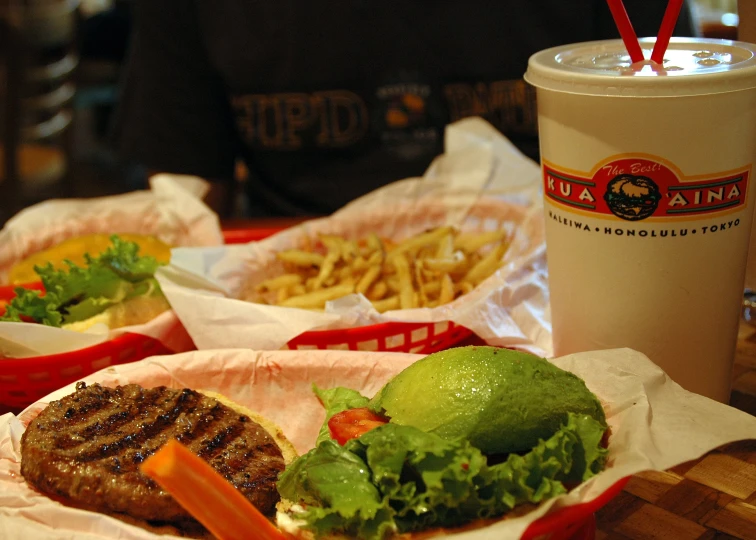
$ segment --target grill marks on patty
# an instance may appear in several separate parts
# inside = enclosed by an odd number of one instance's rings
[[[184,429],[189,424],[175,425],[180,415],[192,415],[203,419],[206,426],[212,426],[213,422],[224,421],[227,413],[236,414],[215,401],[213,409],[209,409],[199,393],[189,390],[182,390],[173,396],[157,388],[141,392],[131,386],[116,388],[112,396],[103,396],[103,399],[110,399],[110,407],[102,407],[96,415],[74,415],[64,427],[63,433],[53,441],[52,448],[66,449],[68,455],[83,463],[127,453],[131,450],[137,450],[139,454],[150,454],[172,437],[185,444]],[[211,410],[215,412],[215,416],[209,416]]]
[[[177,502],[138,469],[140,464],[171,438],[175,438],[207,461],[242,492],[264,513],[272,515],[278,496],[274,483],[285,466],[281,451],[268,433],[255,422],[213,399],[188,389],[179,390],[162,387],[146,389],[136,385],[108,388],[95,384],[88,387],[80,382],[75,393],[51,404],[29,425],[22,438],[22,473],[26,480],[44,493],[61,498],[75,505],[108,513],[121,512],[140,519],[177,523],[194,521]]]

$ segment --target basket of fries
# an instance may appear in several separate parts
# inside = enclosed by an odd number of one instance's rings
[[[400,309],[432,308],[447,304],[466,293],[470,292],[497,269],[506,250],[508,231],[502,228],[490,231],[460,233],[452,227],[440,227],[407,238],[400,242],[383,239],[374,233],[359,241],[332,234],[319,235],[315,243],[306,237],[304,248],[277,252],[277,259],[283,263],[286,272],[256,284],[245,295],[245,299],[268,304],[306,309],[322,309],[327,302],[356,292],[365,296],[379,313]],[[359,327],[306,332],[286,343],[288,349],[331,349],[430,353],[450,347],[471,335],[469,330],[450,321],[432,322],[387,322]]]
[[[469,337],[472,333],[467,329],[448,321],[434,323],[418,323],[388,322],[338,330],[308,331],[288,341],[286,348],[294,350],[321,349],[404,352],[414,352],[427,354],[448,348]],[[313,274],[313,268],[305,265],[303,274],[296,273],[303,268],[295,262],[306,260],[310,255],[304,252],[291,251],[281,255],[281,259],[293,261],[292,268],[295,272],[275,277],[254,287],[257,292],[268,291],[276,291],[276,301],[280,298],[290,298],[290,293],[305,292],[295,285],[305,283],[304,273]],[[261,230],[257,229],[242,229],[224,230],[224,239],[227,244],[240,244],[262,240],[283,230],[282,228],[274,229],[266,228]],[[376,270],[368,271],[367,263],[372,255],[364,252],[361,257],[365,263],[357,265],[358,269],[362,266],[363,289],[367,281],[375,282],[379,274]],[[345,250],[338,244],[345,245],[345,240],[337,237],[331,237],[326,241],[331,243],[332,250],[338,249],[348,255],[350,249]],[[333,262],[333,270],[340,261],[346,264],[343,256]],[[373,236],[371,241],[376,247],[381,240]],[[352,272],[353,281],[356,275]],[[349,244],[353,249],[357,246]],[[423,300],[427,303],[427,295]]]
[[[240,347],[259,349],[327,349],[429,353],[452,346],[474,334],[486,340],[485,329],[478,328],[507,318],[507,306],[499,303],[502,296],[519,300],[522,283],[507,280],[541,254],[542,224],[527,207],[491,198],[476,198],[455,221],[450,219],[449,203],[430,200],[412,205],[411,213],[388,207],[363,213],[347,212],[302,223],[263,240],[212,251],[199,248],[176,250],[170,268],[157,274],[162,288],[198,348]],[[205,287],[203,282],[223,287],[222,296],[216,287]],[[244,242],[237,230],[233,241]],[[516,336],[515,345],[528,342]]]

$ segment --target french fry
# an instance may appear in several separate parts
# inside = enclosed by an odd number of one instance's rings
[[[359,248],[356,242],[349,240],[342,242],[342,256],[344,260],[348,263],[350,263],[356,259],[359,255]]]
[[[454,239],[452,234],[450,233],[440,239],[435,255],[435,259],[446,259],[451,258],[454,250]]]
[[[354,290],[354,286],[350,284],[343,284],[332,287],[319,289],[299,296],[289,297],[278,305],[286,307],[294,307],[308,309],[324,308],[326,302],[351,294]]]
[[[373,306],[378,312],[383,313],[383,312],[400,308],[400,300],[398,296],[392,296],[381,300],[372,301]]]
[[[376,280],[380,274],[380,266],[372,266],[365,272],[358,282],[356,288],[357,293],[365,294],[370,287]]]
[[[440,293],[441,287],[441,279],[437,279],[433,281],[428,281],[424,283],[421,287],[423,291],[426,295],[435,295]]]
[[[468,271],[463,280],[477,285],[492,274],[501,265],[500,260],[506,250],[506,246],[504,244],[500,244],[483,257],[479,262]]]
[[[400,293],[400,283],[399,278],[395,275],[391,275],[384,280],[387,285],[390,292],[396,293]]]
[[[363,271],[369,268],[370,265],[364,255],[365,254],[359,254],[351,264],[351,268],[355,271]]]
[[[369,257],[367,261],[368,266],[381,266],[384,260],[385,254],[381,249],[372,253]]]
[[[343,281],[354,277],[355,272],[355,268],[352,266],[344,266],[336,272],[339,280]]]
[[[431,258],[421,260],[422,267],[432,271],[446,273],[455,272],[467,264],[467,259],[462,251],[456,251],[448,257],[444,258]]]
[[[421,271],[423,275],[424,281],[425,282],[431,282],[439,279],[440,278],[440,274],[439,273],[435,271],[429,270],[423,267]]]
[[[390,250],[387,254],[387,260],[391,260],[399,255],[414,251],[422,247],[439,241],[444,236],[454,231],[451,227],[440,227],[438,228],[409,238],[403,241]]]
[[[370,301],[374,301],[379,300],[385,297],[388,292],[388,287],[385,281],[378,281],[370,288],[366,296]]]
[[[399,291],[400,305],[401,309],[410,309],[416,307],[415,293],[412,282],[412,277],[410,273],[408,259],[401,253],[396,255],[391,259],[395,268],[399,282]]]
[[[460,249],[468,253],[472,253],[476,252],[485,245],[503,240],[506,236],[506,231],[502,230],[493,231],[478,233],[461,233],[457,235],[453,242],[454,249]]]
[[[387,259],[384,259],[384,262],[382,266],[382,274],[388,276],[394,275],[396,272],[395,266]]]
[[[384,245],[380,238],[374,233],[370,233],[366,239],[366,245],[371,251],[375,251],[384,252],[385,250]]]
[[[326,255],[320,268],[320,271],[314,284],[314,289],[319,289],[330,277],[335,268],[336,263],[340,257],[340,250],[336,249],[333,249]]]
[[[279,288],[276,292],[276,303],[280,305],[283,302],[288,298],[289,298],[289,293],[287,288]]]
[[[416,305],[419,307],[425,307],[428,301],[428,297],[424,291],[423,288],[425,281],[421,267],[422,266],[418,264],[413,265],[415,282],[416,286]]]
[[[301,267],[310,267],[314,266],[319,267],[323,264],[324,256],[320,254],[298,250],[288,250],[277,253],[277,258],[285,262]]]
[[[299,274],[292,273],[288,274],[285,274],[265,280],[256,287],[257,292],[276,291],[283,288],[288,288],[294,285],[302,284],[304,278]]]
[[[442,305],[451,302],[454,298],[454,285],[451,278],[448,274],[444,274],[440,281],[440,287],[439,296],[437,301],[439,305]]]
[[[334,251],[338,253],[342,253],[342,248],[344,241],[342,238],[336,235],[321,234],[318,237],[321,242],[326,248],[327,251]]]
[[[455,291],[460,293],[462,295],[467,294],[474,289],[474,285],[467,281],[461,281],[455,285]]]

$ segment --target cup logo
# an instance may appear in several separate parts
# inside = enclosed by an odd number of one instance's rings
[[[624,174],[617,176],[608,183],[604,199],[610,211],[616,216],[629,221],[637,221],[645,219],[653,214],[658,206],[661,196],[658,186],[649,177]]]
[[[615,156],[599,163],[590,172],[582,173],[559,167],[544,160],[542,167],[545,197],[550,202],[585,215],[635,222],[644,221],[690,220],[727,213],[746,207],[751,166],[707,175],[687,176],[674,164],[660,157],[643,154]]]

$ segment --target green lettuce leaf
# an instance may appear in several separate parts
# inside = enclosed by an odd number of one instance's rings
[[[135,243],[122,241],[116,234],[111,237],[113,244],[97,258],[86,254],[87,266],[81,267],[67,260],[68,269],[55,270],[51,264],[34,267],[46,291],[43,297],[38,292],[21,289],[16,290],[17,295],[9,304],[1,321],[18,321],[30,319],[38,323],[59,327],[63,325],[88,319],[123,301],[142,295],[162,294],[153,274],[161,264],[152,256],[138,257],[139,246]]]
[[[18,286],[15,290],[16,297],[6,306],[6,310],[0,320],[11,322],[23,322],[22,316],[33,320],[36,322],[50,326],[60,327],[62,323],[62,314],[56,310],[56,302],[47,296],[43,297],[40,296],[40,291],[25,289]]]
[[[343,530],[356,537],[379,538],[391,524],[392,510],[385,505],[378,488],[371,481],[369,468],[361,458],[331,440],[325,440],[315,449],[295,460],[281,475],[278,484],[279,493],[290,500],[308,504],[308,520],[319,536],[333,530]]]
[[[108,268],[122,279],[131,282],[138,282],[153,277],[160,264],[154,256],[138,256],[139,247],[138,243],[122,241],[117,235],[112,235],[111,240],[114,244],[98,257],[94,258],[88,255],[85,256],[89,266],[98,265]]]
[[[451,527],[461,525],[474,519],[499,516],[522,503],[537,503],[566,492],[563,482],[590,477],[603,467],[606,451],[598,447],[605,427],[591,417],[569,414],[567,422],[552,436],[524,455],[511,454],[505,462],[488,466],[486,457],[466,440],[446,440],[413,427],[388,424],[374,429],[340,447],[334,441],[324,440],[317,447],[295,461],[280,477],[278,489],[282,497],[305,505],[304,514],[298,515],[317,536],[340,533],[370,540],[382,539],[389,531],[410,532],[436,526]]]

